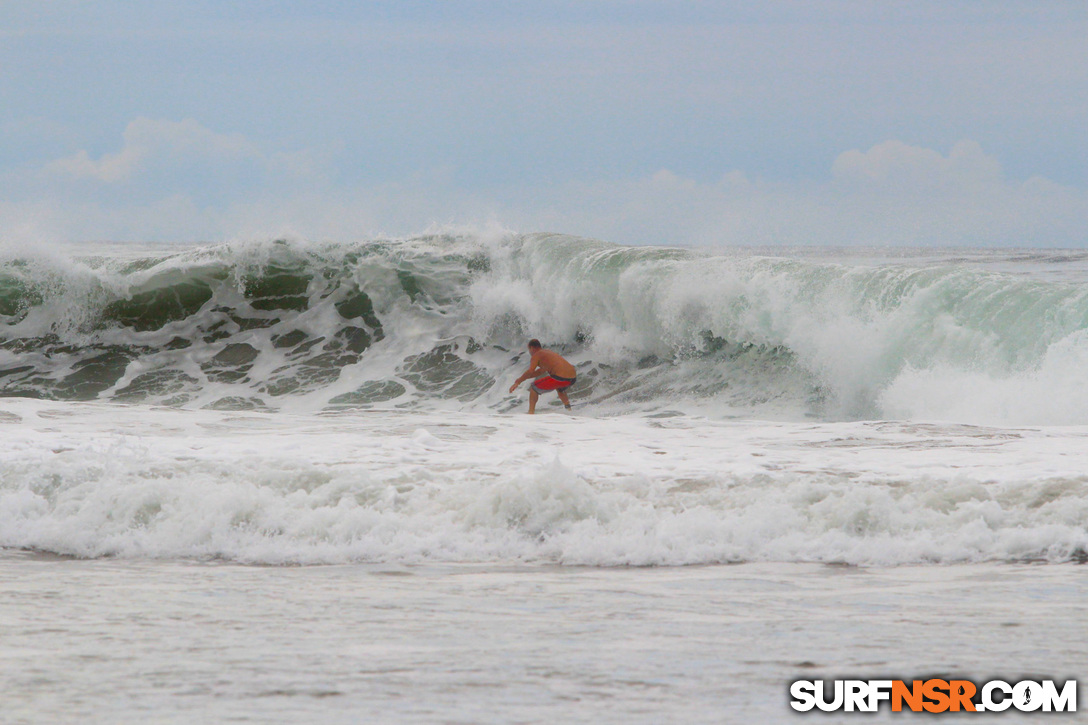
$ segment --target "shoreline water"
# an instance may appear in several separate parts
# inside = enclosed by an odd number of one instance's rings
[[[1078,565],[971,564],[942,566],[862,567],[778,563],[682,567],[620,568],[458,564],[274,567],[216,563],[111,559],[77,560],[4,550],[0,552],[4,653],[0,669],[6,722],[311,722],[718,722],[729,720],[776,722],[804,717],[788,708],[788,686],[793,679],[945,675],[974,679],[1074,678],[1088,657],[1088,641],[1077,635],[1088,583]],[[904,717],[884,711],[867,719],[882,721]],[[821,721],[847,722],[851,715],[821,717]]]

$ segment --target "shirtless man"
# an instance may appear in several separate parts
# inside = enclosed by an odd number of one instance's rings
[[[576,381],[576,368],[556,352],[543,348],[538,339],[531,339],[527,345],[532,357],[528,370],[516,380],[510,388],[511,394],[525,380],[537,378],[530,389],[528,414],[533,414],[540,394],[546,391],[555,390],[567,410],[571,409],[570,401],[565,391]]]

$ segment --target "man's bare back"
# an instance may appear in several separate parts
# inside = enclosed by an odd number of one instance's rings
[[[572,378],[576,377],[576,370],[574,366],[556,352],[548,349],[542,349],[530,359],[530,369],[537,368],[549,374],[565,378]]]
[[[510,389],[511,394],[523,382],[531,378],[537,379],[531,388],[529,399],[529,413],[533,414],[540,393],[550,390],[555,390],[567,409],[571,408],[566,391],[576,380],[576,369],[571,363],[554,351],[542,348],[539,342],[534,339],[528,344],[531,355],[529,367],[525,373],[517,379]]]

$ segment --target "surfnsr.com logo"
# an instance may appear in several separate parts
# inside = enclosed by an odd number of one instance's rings
[[[804,713],[816,709],[823,711],[876,712],[883,702],[888,702],[892,712],[908,711],[937,713],[950,712],[1000,712],[1012,709],[1024,712],[1075,712],[1077,708],[1077,680],[1067,680],[1059,687],[1054,680],[1026,680],[1011,684],[1001,680],[992,680],[979,686],[969,680],[950,680],[934,679],[906,681],[902,680],[821,680],[799,680],[791,683],[791,708]]]

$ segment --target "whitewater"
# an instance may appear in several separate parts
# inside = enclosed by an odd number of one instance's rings
[[[4,698],[14,722],[369,721],[777,721],[789,719],[788,684],[795,678],[948,674],[971,679],[1075,676],[1088,660],[1082,617],[1088,539],[1088,252],[1061,250],[694,249],[626,246],[568,236],[501,232],[328,243],[286,239],[195,245],[86,244],[37,249],[0,247],[0,563]],[[579,368],[569,414],[548,394],[533,417],[509,385],[527,367],[530,336],[561,353]]]

